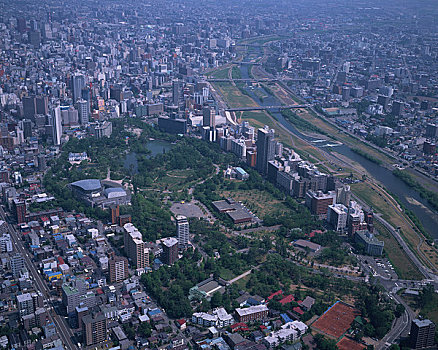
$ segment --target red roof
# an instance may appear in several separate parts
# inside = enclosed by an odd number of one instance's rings
[[[267,299],[268,300],[270,300],[274,298],[274,297],[278,295],[282,295],[283,293],[283,291],[282,290],[278,290],[278,291],[270,295]]]
[[[296,307],[294,307],[293,310],[294,312],[300,315],[303,315],[304,313],[304,311],[298,306]]]
[[[263,330],[267,329],[267,327],[263,325],[260,325],[260,329]]]
[[[283,305],[287,304],[295,300],[294,296],[292,295],[288,295],[286,296],[282,299],[279,302]]]
[[[62,257],[60,256],[59,255],[57,259],[60,265],[61,265],[65,263]]]
[[[231,324],[231,328],[233,332],[240,331],[248,331],[249,329],[246,323],[239,322],[241,323],[236,323],[232,325]]]
[[[186,320],[184,319],[179,319],[175,321],[180,325],[180,326],[186,323]]]

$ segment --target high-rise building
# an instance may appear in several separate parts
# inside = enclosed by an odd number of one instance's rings
[[[110,207],[111,213],[112,224],[116,224],[117,223],[120,216],[120,209],[119,205],[114,205]]]
[[[30,293],[27,293],[23,294],[17,295],[17,304],[19,311],[21,317],[31,314],[35,311],[34,302],[32,297]]]
[[[208,106],[204,106],[203,109],[203,126],[214,127],[215,127],[215,109],[212,107]]]
[[[24,138],[26,139],[32,136],[32,124],[31,120],[27,119],[25,119],[21,121],[21,127],[23,131]]]
[[[13,276],[15,277],[19,276],[20,273],[25,266],[25,262],[24,258],[21,253],[17,253],[11,257],[11,262],[10,260],[11,266],[11,268]]]
[[[110,281],[111,283],[120,282],[128,278],[128,260],[124,257],[117,256],[115,257],[109,261],[109,271]]]
[[[13,251],[13,247],[11,237],[9,233],[3,233],[1,237],[0,235],[0,253],[11,252]]]
[[[85,86],[85,79],[83,75],[81,74],[76,74],[71,77],[71,86],[72,90],[73,100],[75,103],[80,97],[81,99],[81,91]]]
[[[169,237],[162,240],[163,253],[162,254],[163,260],[162,258],[163,263],[167,264],[168,265],[172,265],[178,258],[178,241],[177,239],[173,237]]]
[[[26,202],[18,199],[14,199],[13,203],[13,207],[15,216],[17,223],[18,224],[25,223],[26,221]]]
[[[59,105],[52,110],[52,116],[51,121],[52,119],[53,133],[53,139],[54,145],[59,145],[61,144],[62,132],[62,122],[61,109]]]
[[[178,245],[179,249],[184,249],[188,247],[189,237],[189,223],[186,217],[181,215],[178,215],[176,219],[177,221],[177,233]]]
[[[410,338],[411,344],[411,349],[429,349],[434,345],[435,325],[433,322],[427,319],[425,320],[414,319],[411,324]]]
[[[179,104],[180,97],[181,93],[181,82],[178,80],[173,80],[172,85],[172,101],[173,105],[178,106]]]
[[[88,108],[88,112],[91,113],[91,91],[89,87],[84,87],[81,91],[81,99],[86,101],[87,103]]]
[[[328,193],[324,193],[321,191],[316,191],[308,190],[306,194],[306,205],[310,210],[313,215],[317,215],[321,218],[327,218],[328,206],[335,204],[336,200],[336,192],[330,190]]]
[[[35,96],[26,96],[22,98],[23,107],[23,111],[24,117],[32,119],[34,118],[37,110],[36,104],[36,100]]]
[[[426,125],[426,132],[425,137],[430,138],[436,138],[438,135],[438,125],[430,123]]]
[[[136,268],[144,268],[149,266],[149,251],[147,247],[145,242],[143,242],[141,233],[137,229],[132,223],[128,223],[124,225],[125,232],[124,235],[124,248],[127,255],[132,261]]]
[[[63,304],[66,308],[68,314],[71,314],[75,312],[75,308],[80,305],[82,298],[82,300],[86,299],[86,295],[87,289],[86,282],[81,278],[77,278],[72,280],[68,283],[64,283],[62,286],[62,300]]]
[[[107,319],[103,313],[99,313],[94,315],[90,314],[83,317],[82,320],[82,327],[85,346],[90,346],[99,344],[107,340]]]
[[[327,217],[327,221],[334,227],[335,231],[343,231],[345,228],[346,230],[348,213],[348,208],[346,207],[342,204],[333,204],[328,206]]]
[[[257,150],[257,156],[256,167],[258,171],[265,175],[267,174],[268,162],[274,160],[275,154],[275,147],[276,143],[274,139],[274,130],[269,128],[266,126],[263,128],[258,129],[258,137],[256,142]]]
[[[89,104],[85,99],[81,99],[77,101],[77,106],[79,114],[80,120],[81,125],[85,125],[88,124],[89,120]]]
[[[37,96],[36,99],[36,114],[47,115],[48,113],[48,96]]]
[[[20,33],[24,33],[25,32],[27,28],[26,23],[26,19],[24,18],[17,18],[17,29]]]

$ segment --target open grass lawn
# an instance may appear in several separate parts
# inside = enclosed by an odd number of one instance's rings
[[[258,106],[256,102],[248,96],[243,94],[238,88],[230,83],[224,82],[220,82],[218,83],[214,83],[215,88],[221,92],[227,103],[231,108],[248,107],[253,107]]]
[[[438,294],[436,293],[434,293],[433,297],[434,301],[429,304],[435,306],[423,309],[421,312],[425,318],[429,319],[436,324],[438,324]]]
[[[209,73],[208,74],[209,78],[218,79],[228,79],[228,72],[230,68],[228,67],[225,68],[216,70]]]
[[[234,273],[230,270],[225,268],[221,268],[219,274],[219,276],[223,279],[228,281],[234,278],[235,277]]]
[[[410,279],[419,280],[423,278],[423,276],[413,263],[411,261],[402,248],[388,230],[382,225],[377,221],[375,221],[375,226],[379,233],[378,239],[383,240],[385,244],[384,249],[388,257],[392,263],[400,279]]]
[[[351,188],[353,192],[376,210],[382,214],[383,218],[393,225],[395,227],[400,227],[403,236],[412,250],[417,253],[416,247],[421,241],[418,233],[414,230],[409,222],[399,210],[395,209],[388,197],[376,186],[372,186],[368,183],[359,183],[351,185]],[[420,246],[420,250],[425,254],[428,259],[426,262],[438,268],[438,255],[436,249],[431,247],[425,243]],[[417,254],[420,260],[424,261],[425,259],[421,255]]]
[[[219,193],[226,198],[230,197],[237,201],[241,201],[250,210],[260,218],[275,212],[286,212],[290,210],[285,206],[283,202],[275,198],[269,193],[265,191],[255,190],[247,190],[249,191],[242,190],[230,191],[224,190]]]
[[[238,66],[233,66],[232,69],[232,78],[235,79],[242,79],[240,70]]]

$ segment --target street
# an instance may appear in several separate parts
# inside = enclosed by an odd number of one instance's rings
[[[14,247],[16,252],[20,253],[24,258],[26,267],[36,284],[36,289],[42,293],[45,305],[51,305],[47,308],[48,312],[49,320],[55,324],[59,333],[60,337],[67,349],[78,349],[77,345],[72,340],[73,334],[69,327],[65,324],[65,320],[59,315],[54,312],[54,306],[50,296],[50,292],[45,282],[31,260],[27,251],[23,245],[23,243],[14,227],[7,221],[3,207],[0,207],[0,213],[1,219],[8,223],[9,233],[10,232]]]

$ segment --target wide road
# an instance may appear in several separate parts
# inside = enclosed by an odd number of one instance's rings
[[[72,340],[73,333],[70,328],[67,327],[63,318],[54,312],[54,306],[50,297],[50,291],[42,277],[31,260],[28,252],[25,248],[21,239],[20,236],[12,225],[8,223],[3,207],[0,205],[0,217],[7,223],[14,247],[14,250],[19,253],[24,257],[26,267],[36,284],[36,289],[42,293],[48,311],[49,320],[55,324],[61,339],[67,349],[78,349],[77,345]]]

